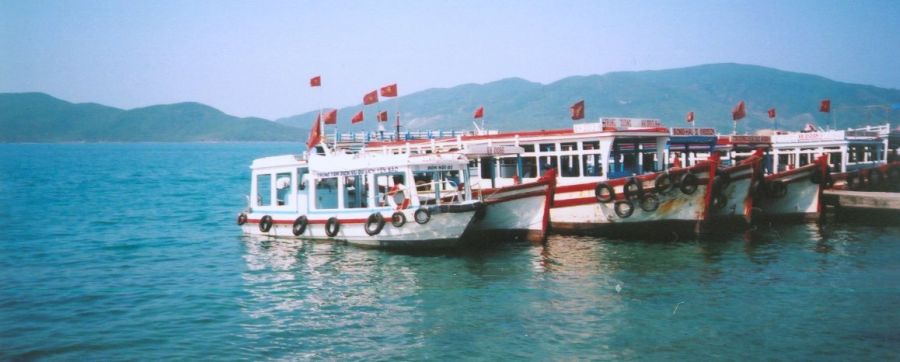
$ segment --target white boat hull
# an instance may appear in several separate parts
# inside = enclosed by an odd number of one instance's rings
[[[767,190],[771,189],[772,184],[777,182],[783,184],[786,190],[782,196],[768,192],[759,194],[758,205],[763,217],[770,220],[776,218],[782,219],[786,218],[799,219],[814,219],[819,217],[822,207],[820,202],[822,189],[819,183],[812,182],[812,178],[816,172],[824,172],[824,161],[821,159],[816,162],[793,170],[771,175],[766,177]]]
[[[542,241],[546,239],[547,230],[549,226],[550,212],[549,205],[552,199],[555,183],[551,180],[544,180],[536,182],[490,190],[485,190],[482,194],[482,199],[486,206],[486,214],[483,219],[474,221],[467,235],[476,238],[493,238],[500,237],[523,238],[530,241]]]
[[[272,227],[264,233],[259,225],[264,213],[249,213],[247,222],[240,227],[245,234],[283,238],[342,241],[359,246],[392,248],[396,247],[411,248],[431,248],[454,247],[462,244],[461,237],[475,217],[477,208],[482,206],[478,203],[468,205],[460,210],[450,211],[445,207],[429,206],[432,211],[428,222],[421,224],[415,220],[416,209],[403,210],[406,221],[401,227],[394,226],[391,221],[393,211],[389,210],[380,211],[385,220],[383,228],[375,236],[366,233],[366,224],[371,211],[361,212],[342,213],[338,218],[340,226],[335,236],[329,236],[326,232],[326,224],[329,218],[336,215],[323,214],[319,215],[308,215],[309,223],[301,235],[294,235],[293,224],[300,214],[284,214],[270,215],[273,219]]]

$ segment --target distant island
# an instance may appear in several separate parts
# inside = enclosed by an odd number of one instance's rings
[[[900,111],[892,109],[900,104],[900,90],[837,82],[818,76],[749,65],[733,64],[713,64],[669,70],[607,73],[603,75],[573,76],[545,85],[515,77],[484,84],[465,84],[450,88],[430,89],[391,99],[366,107],[366,122],[350,127],[350,117],[363,108],[361,104],[338,109],[338,127],[342,130],[376,130],[375,113],[382,110],[392,113],[388,128],[393,129],[395,112],[400,111],[401,126],[407,129],[472,129],[472,112],[479,106],[485,107],[485,127],[492,129],[509,130],[563,128],[571,126],[567,107],[579,100],[585,100],[585,122],[604,116],[660,118],[667,126],[685,126],[685,113],[694,111],[697,127],[714,127],[725,133],[732,129],[731,110],[741,99],[747,103],[747,117],[739,122],[738,130],[746,133],[775,126],[766,111],[775,107],[779,128],[798,130],[809,122],[825,128],[833,123],[839,128],[854,127],[868,124],[899,123]],[[2,93],[0,97],[0,142],[167,142],[304,141],[317,110],[272,121],[260,118],[239,118],[199,103],[182,103],[125,110],[92,103],[73,104],[42,93]],[[817,112],[821,99],[830,99],[833,105],[830,114]]]

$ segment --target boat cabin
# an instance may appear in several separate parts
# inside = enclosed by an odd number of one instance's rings
[[[260,212],[302,214],[329,213],[333,215],[336,211],[397,210],[446,203],[472,200],[468,181],[467,158],[458,154],[406,155],[356,153],[358,154],[309,155],[308,159],[298,155],[273,156],[254,160],[252,166],[250,208]]]
[[[492,179],[496,176],[494,187],[513,185],[517,179],[523,182],[534,182],[552,168],[558,171],[557,182],[561,184],[584,182],[584,178],[597,181],[658,171],[666,167],[666,143],[670,133],[655,119],[625,118],[603,118],[596,122],[577,123],[570,129],[532,131],[498,132],[490,134],[411,140],[400,142],[372,142],[366,145],[368,152],[425,154],[463,151],[470,147],[516,146],[521,148],[521,153],[476,158],[470,166],[479,170],[478,177]]]

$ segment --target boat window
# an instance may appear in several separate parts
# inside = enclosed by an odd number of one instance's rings
[[[522,157],[523,175],[524,178],[531,178],[536,177],[537,173],[537,157]]]
[[[552,152],[556,150],[555,144],[553,143],[548,143],[546,144],[540,144],[540,152]]]
[[[602,176],[602,170],[601,155],[597,154],[587,154],[583,156],[584,166],[584,176]]]
[[[583,142],[582,147],[582,148],[585,152],[586,153],[590,153],[591,151],[595,151],[599,152],[600,148],[599,145],[599,141],[590,141],[588,142]]]
[[[584,176],[602,176],[602,167],[600,151],[599,141],[582,142],[582,149],[584,154],[583,159],[583,170]]]
[[[642,172],[646,173],[647,172],[653,172],[655,167],[656,161],[656,152],[645,152],[641,154],[642,158]]]
[[[517,175],[517,159],[514,157],[504,157],[500,159],[500,178],[512,178]]]
[[[473,178],[480,178],[480,167],[478,159],[471,159],[469,162],[467,168],[468,166],[469,171]]]
[[[492,171],[495,166],[495,159],[492,157],[481,157],[480,160],[480,174],[483,179],[491,179],[497,175]]]
[[[343,177],[344,187],[344,208],[363,208],[367,207],[367,199],[368,191],[364,181],[364,177],[358,176]]]
[[[271,174],[258,174],[256,180],[256,184],[257,206],[270,206],[272,202],[271,190],[272,176]]]
[[[327,178],[321,178],[316,181],[315,196],[315,204],[317,209],[334,209],[338,208],[338,181],[337,177],[331,177]]]
[[[408,184],[404,173],[387,173],[385,174],[376,174],[374,178],[376,185],[376,199],[379,206],[389,206],[395,208],[404,208],[411,205],[410,193],[407,187]]]
[[[532,144],[522,144],[524,145],[520,145],[524,150],[524,152],[529,153],[531,153],[535,151],[535,146]]]
[[[561,162],[560,167],[561,177],[580,177],[580,156],[576,155],[564,155],[560,157]]]
[[[434,173],[430,172],[417,172],[413,174],[413,178],[417,193],[420,197],[423,204],[436,204],[436,186],[434,182]]]
[[[291,183],[292,185],[291,173],[278,173],[276,176],[276,195],[277,205],[287,205],[292,203],[289,200],[291,192]]]
[[[304,167],[300,167],[302,168],[298,168],[298,190],[305,190],[307,186],[309,177],[308,174],[308,168]]]
[[[539,157],[540,165],[540,175],[543,176],[549,169],[553,169],[557,168],[557,160],[556,156],[543,156]]]

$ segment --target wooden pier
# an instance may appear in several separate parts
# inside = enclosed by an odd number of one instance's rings
[[[869,192],[855,191],[833,190],[825,190],[823,196],[823,202],[827,205],[835,206],[841,208],[852,208],[880,210],[889,210],[900,211],[900,193],[890,192]]]

